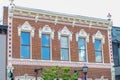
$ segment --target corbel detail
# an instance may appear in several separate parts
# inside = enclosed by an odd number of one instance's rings
[[[58,21],[58,17],[56,17],[55,20],[54,24],[56,25]]]

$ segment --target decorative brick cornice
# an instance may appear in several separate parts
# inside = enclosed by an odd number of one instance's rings
[[[72,15],[68,14],[60,13],[49,11],[42,10],[38,9],[34,9],[30,8],[20,7],[16,6],[14,9],[14,17],[25,17],[31,19],[36,21],[34,22],[37,22],[43,20],[52,22],[56,25],[57,24],[63,23],[64,24],[70,24],[72,26],[77,26],[85,24],[86,26],[90,28],[91,27],[95,27],[93,28],[97,27],[102,26],[102,28],[108,29],[109,26],[110,28],[112,23],[106,19],[102,19],[98,18],[89,17],[77,15]]]

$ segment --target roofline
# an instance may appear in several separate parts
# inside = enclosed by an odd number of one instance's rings
[[[46,10],[38,9],[25,7],[17,6],[15,4],[15,8],[26,10],[38,12],[38,13],[41,12],[50,14],[55,15],[59,15],[69,17],[77,18],[88,19],[93,20],[102,21],[109,22],[108,19],[97,18],[93,17],[84,16],[71,14],[63,13],[57,12]]]

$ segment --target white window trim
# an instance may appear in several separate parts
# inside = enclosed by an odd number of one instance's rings
[[[104,35],[101,35],[103,34],[99,31],[97,31],[97,33],[92,36],[93,44],[95,41],[95,39],[101,40],[102,53],[102,62],[100,63],[104,63],[104,59],[103,48],[103,44],[105,43],[105,39]],[[98,63],[97,61],[96,63]]]
[[[41,38],[42,34],[49,34],[50,35],[50,60],[52,60],[52,40],[51,39],[54,39],[54,30],[53,30],[48,26],[50,25],[47,25],[43,26],[42,30],[40,27],[39,32],[39,38]],[[41,52],[42,54],[42,50],[41,48]]]
[[[18,36],[21,36],[21,32],[30,32],[30,59],[32,59],[32,46],[31,45],[32,45],[32,38],[31,37],[34,37],[34,31],[35,29],[29,23],[28,21],[24,22],[24,24],[18,27]],[[21,58],[21,52],[20,52],[20,58]],[[22,46],[20,45],[20,46]],[[20,51],[22,51],[20,50]],[[21,49],[21,48],[20,48]]]
[[[62,35],[64,36],[68,36],[70,41],[72,41],[72,32],[70,32],[68,28],[65,26],[64,27],[62,30],[58,31],[58,37],[59,41]]]
[[[88,62],[88,53],[87,48],[87,44],[89,41],[89,34],[87,32],[86,33],[84,29],[82,29],[77,33],[76,34],[76,41],[78,41],[78,38],[85,38],[86,42],[85,44],[86,48],[86,62]],[[78,51],[78,53],[79,53],[79,52]],[[79,56],[78,55],[78,57],[79,57]],[[79,61],[80,61],[80,60],[79,59]]]
[[[94,44],[95,40],[96,39],[100,39],[102,42],[103,45],[105,42],[105,36],[100,33],[102,32],[98,31],[97,32],[97,33],[92,36],[93,42]]]
[[[43,26],[42,30],[40,27],[39,32],[39,38],[41,38],[41,36],[43,33],[46,34],[50,34],[50,38],[53,39],[54,39],[54,30],[53,30],[48,26],[50,25],[47,25]]]
[[[34,31],[35,29],[30,25],[28,21],[26,21],[23,25],[18,27],[18,36],[21,36],[21,31],[28,32],[30,32],[32,37],[34,37]]]
[[[61,39],[61,36],[68,36],[68,40],[69,40],[68,44],[69,44],[69,53],[68,54],[69,54],[69,60],[68,61],[71,61],[71,52],[70,52],[70,41],[72,41],[72,32],[69,31],[69,29],[65,25],[64,28],[62,30],[58,31],[58,38],[60,40]],[[60,59],[63,60],[61,59],[61,54],[60,54]],[[60,52],[61,53],[61,52]]]
[[[77,33],[76,34],[76,41],[78,41],[78,38],[81,37],[86,39],[86,42],[89,42],[89,34],[87,33],[82,29]]]

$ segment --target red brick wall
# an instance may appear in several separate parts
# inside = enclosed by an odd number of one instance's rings
[[[8,7],[4,7],[3,12],[3,23],[4,25],[8,25]]]
[[[59,24],[55,25],[51,23],[39,22],[36,23],[35,21],[27,20],[30,24],[32,26],[35,28],[35,34],[33,38],[32,36],[32,57],[33,59],[37,59],[41,60],[41,38],[39,38],[39,28],[41,28],[46,25],[48,25],[53,29],[55,30],[54,35],[54,39],[50,39],[52,40],[52,56],[53,60],[60,60],[60,40],[58,38],[58,31],[63,29],[64,26],[68,26],[67,27],[72,33],[73,31],[72,37],[72,41],[70,41],[70,46],[71,60],[74,61],[79,61],[78,58],[78,42],[76,40],[76,35],[74,35],[82,29],[84,29],[88,34],[89,32],[90,37],[89,38],[89,42],[87,44],[88,60],[90,62],[95,62],[94,44],[92,40],[92,35],[97,34],[95,33],[99,30],[105,37],[105,44],[103,44],[103,48],[104,58],[105,63],[109,63],[110,62],[109,57],[108,42],[107,31],[105,30],[96,29],[92,28],[85,28],[81,26],[82,27],[73,27],[66,25],[61,25]],[[24,23],[26,21],[21,19],[15,19],[14,17],[13,22],[13,58],[20,58],[20,36],[18,36],[18,27]]]

